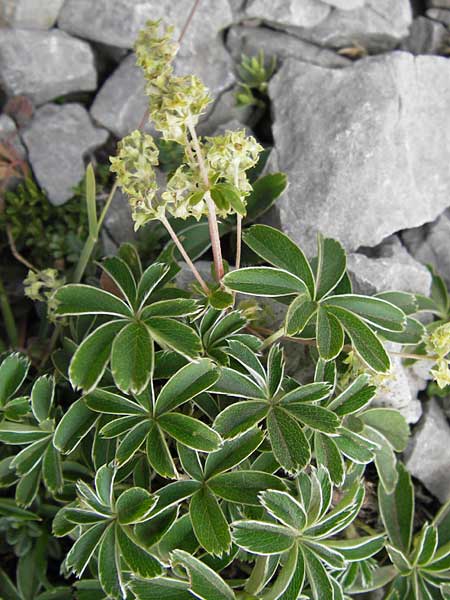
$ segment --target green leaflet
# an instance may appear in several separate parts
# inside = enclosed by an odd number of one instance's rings
[[[105,258],[100,265],[105,272],[112,280],[124,297],[133,308],[135,309],[137,288],[135,279],[131,270],[127,263],[119,257],[114,256]]]
[[[344,276],[346,268],[346,257],[345,252],[341,244],[337,241],[329,238],[325,238],[320,235],[318,237],[318,256],[316,278],[316,290],[315,299],[320,300],[335,288]]]
[[[194,557],[181,550],[175,550],[172,554],[172,562],[179,563],[187,570],[190,581],[190,588],[195,596],[203,600],[235,600],[234,594],[229,586],[224,582],[222,578],[206,565]]]
[[[151,317],[146,319],[146,323],[153,337],[162,348],[169,348],[191,359],[197,358],[200,353],[202,348],[200,339],[191,327],[185,324],[166,317]]]
[[[173,438],[191,449],[207,452],[215,451],[221,444],[221,437],[212,429],[197,419],[178,413],[169,413],[161,416],[158,420],[160,427]]]
[[[290,549],[295,542],[295,532],[291,529],[287,527],[267,522],[253,521],[235,521],[233,524],[233,538],[240,547],[250,552],[265,555],[278,554]]]
[[[34,383],[31,394],[31,405],[33,413],[37,421],[41,422],[48,418],[53,403],[55,383],[53,378],[48,376],[41,376]]]
[[[130,585],[132,591],[139,600],[160,600],[163,598],[166,600],[192,600],[192,596],[188,589],[188,585],[187,582],[166,577],[162,577],[143,581],[137,580],[132,581]]]
[[[246,294],[267,297],[283,296],[302,293],[306,291],[306,287],[302,280],[288,272],[284,270],[270,267],[247,267],[228,273],[224,278],[224,283],[229,289]]]
[[[116,503],[117,521],[123,525],[134,524],[144,521],[146,519],[157,502],[157,498],[142,488],[136,487],[131,487],[124,491],[119,497]]]
[[[131,322],[126,325],[118,334],[114,339],[112,346],[111,361],[111,369],[116,384],[119,389],[125,392],[129,391],[138,394],[144,390],[148,384],[152,373],[154,357],[153,341],[149,331],[144,322],[137,323]]]
[[[56,314],[63,316],[95,314],[101,314],[114,316],[123,318],[132,316],[131,310],[122,300],[110,293],[95,287],[82,284],[69,284],[58,289],[55,294],[55,299],[57,303]]]
[[[337,357],[343,348],[344,342],[344,331],[337,317],[321,306],[318,309],[317,323],[316,328],[317,346],[320,356],[325,360],[331,360]]]
[[[341,295],[328,297],[324,302],[325,305],[335,306],[343,308],[359,316],[372,325],[388,331],[400,332],[404,329],[405,323],[405,315],[402,310],[389,302],[378,297],[370,297],[354,294],[343,294]]]
[[[275,407],[269,414],[267,420],[267,426],[272,448],[276,459],[283,468],[289,473],[295,473],[306,466],[310,459],[310,447],[301,427],[298,423],[286,410]]]
[[[267,262],[274,266],[285,270],[295,275],[305,283],[311,298],[314,297],[314,277],[309,263],[303,253],[296,244],[280,231],[271,227],[264,225],[254,225],[245,232],[243,238],[245,243],[257,254]]]
[[[0,365],[0,406],[4,405],[8,399],[18,391],[24,380],[28,372],[29,366],[29,362],[27,358],[17,353],[15,353],[7,356]]]
[[[314,316],[318,309],[318,304],[310,299],[306,294],[301,294],[296,297],[290,305],[287,311],[285,325],[286,335],[290,336],[299,335]]]
[[[189,512],[193,529],[196,537],[201,546],[206,549],[209,553],[216,555],[221,555],[229,550],[231,543],[231,536],[228,524],[216,498],[213,493],[206,488],[202,488],[193,495],[190,501]]]
[[[273,475],[255,470],[237,470],[218,474],[208,480],[208,486],[216,495],[225,500],[239,504],[243,504],[259,506],[259,493],[267,489],[276,490],[285,490],[285,483],[279,478]]]

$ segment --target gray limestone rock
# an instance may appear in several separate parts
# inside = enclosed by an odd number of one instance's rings
[[[59,27],[79,36],[114,46],[129,48],[133,47],[138,32],[148,19],[156,20],[161,18],[167,24],[173,25],[175,29],[174,36],[178,37],[187,20],[191,7],[191,3],[180,3],[169,0],[101,0],[66,0],[58,21]],[[232,22],[233,16],[227,0],[210,0],[198,9],[190,23],[182,42],[175,65],[178,74],[194,74],[199,76],[211,90],[214,95],[229,87],[234,81],[231,62],[220,37],[220,32]]]
[[[430,18],[441,22],[448,27],[450,27],[450,9],[433,8],[426,11],[426,15]]]
[[[350,65],[351,61],[331,50],[320,47],[312,43],[305,41],[281,31],[277,31],[262,27],[233,26],[229,31],[227,38],[227,47],[236,61],[240,61],[242,54],[253,56],[263,49],[266,59],[276,57],[280,63],[287,58],[292,58],[324,67],[342,67]]]
[[[213,135],[218,128],[231,121],[237,122],[244,125],[249,121],[252,113],[252,108],[247,106],[238,106],[236,102],[236,96],[237,88],[234,87],[221,94],[213,105],[211,110],[200,120],[197,128],[199,135]]]
[[[50,29],[55,23],[64,0],[46,0],[42,1],[36,0],[3,0],[0,4],[0,24],[5,24],[11,27],[37,29]]]
[[[419,424],[413,435],[412,439],[406,453],[406,466],[410,473],[424,484],[430,492],[438,498],[441,502],[445,502],[450,496],[450,428],[443,412],[436,400],[432,399],[425,407],[423,419]]]
[[[407,36],[412,20],[411,4],[409,0],[367,0],[363,3],[351,0],[352,9],[349,9],[347,0],[340,0],[332,3],[341,5],[334,8],[323,2],[301,2],[282,0],[275,2],[271,0],[255,0],[250,6],[252,16],[258,16],[273,25],[291,32],[301,38],[323,46],[338,48],[359,45],[371,52],[375,52],[395,48],[402,39]],[[258,6],[258,12],[252,9],[253,5]],[[246,14],[250,16],[248,8]]]
[[[136,234],[134,230],[134,224],[131,216],[131,212],[128,200],[119,188],[115,194],[112,200],[104,221],[104,227],[108,235],[108,243],[107,247],[108,253],[112,253],[113,248],[119,247],[121,243],[128,242],[134,242],[136,239]]]
[[[404,417],[408,423],[414,424],[419,420],[422,414],[422,403],[417,399],[418,392],[424,388],[426,384],[423,380],[409,376],[409,369],[403,366],[401,357],[391,354],[391,361],[392,367],[390,372],[378,387],[377,393],[370,406],[377,407],[384,407],[393,408],[399,411]],[[387,343],[386,346],[389,350],[397,352],[401,351],[401,346],[393,343]]]
[[[94,63],[94,56],[89,44],[57,30],[45,31],[20,29],[2,29],[0,37],[0,82],[9,96],[25,95],[38,105],[71,92],[96,90],[97,75]]]
[[[302,0],[302,3],[295,0],[250,0],[245,7],[245,13],[247,17],[264,19],[265,21],[272,22],[283,25],[309,28],[319,24],[331,13],[331,6],[320,0]]]
[[[449,45],[450,39],[449,31],[443,24],[431,19],[420,16],[414,20],[410,30],[410,35],[404,41],[401,46],[402,50],[408,51],[414,54],[439,54]]]
[[[362,7],[365,5],[366,0],[321,0],[324,2],[332,6],[333,7],[338,8],[342,10],[351,10]]]
[[[376,57],[362,59],[346,69],[327,69],[288,59],[269,85],[274,117],[273,128],[275,151],[271,166],[287,172],[290,186],[277,204],[271,218],[310,254],[315,252],[317,230],[337,238],[351,251],[363,246],[375,246],[393,232],[420,225],[435,218],[450,204],[450,63],[442,57],[428,56],[415,57],[408,53],[397,52]]]
[[[429,8],[433,8],[450,9],[450,0],[427,0],[427,5]]]
[[[406,230],[402,232],[402,239],[411,254],[420,262],[433,265],[439,274],[444,277],[446,282],[450,287],[450,254],[449,250],[450,230],[450,211],[447,210],[435,221],[418,228]]]
[[[55,205],[64,204],[73,194],[73,187],[77,185],[84,175],[85,168],[83,159],[86,154],[103,144],[109,136],[104,129],[94,127],[86,110],[79,104],[72,103],[59,106],[53,104],[45,105],[36,111],[34,118],[28,128],[23,132],[23,139],[28,149],[30,163],[39,184],[47,193],[50,201]]]
[[[138,127],[148,106],[148,99],[144,92],[145,82],[142,72],[135,64],[135,55],[131,54],[125,58],[114,72],[106,81],[99,91],[91,107],[90,113],[94,120],[118,137],[122,137]]]
[[[361,293],[370,295],[385,291],[398,290],[429,295],[431,284],[431,276],[427,268],[412,257],[396,238],[396,243],[381,251],[379,256],[367,256],[361,253],[350,253],[347,258],[347,264],[353,284],[353,288],[356,293]]]

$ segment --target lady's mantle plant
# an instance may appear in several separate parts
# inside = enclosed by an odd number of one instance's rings
[[[174,240],[155,263],[144,266],[130,244],[102,262],[101,286],[69,284],[58,287],[49,300],[64,337],[52,357],[54,369],[33,379],[28,358],[11,353],[0,365],[0,485],[15,492],[15,500],[0,498],[4,530],[22,532],[6,538],[20,557],[16,587],[5,570],[0,570],[0,594],[8,598],[72,598],[71,575],[76,575],[77,598],[247,600],[345,599],[387,585],[389,599],[450,598],[450,519],[447,507],[413,539],[413,499],[410,478],[395,456],[406,448],[409,430],[402,416],[396,410],[371,407],[378,379],[390,371],[386,340],[417,347],[416,357],[428,350],[437,366],[439,383],[447,383],[448,327],[441,321],[426,334],[415,314],[424,309],[436,313],[435,300],[395,291],[368,297],[352,293],[344,249],[337,241],[319,236],[317,256],[310,261],[286,235],[266,225],[247,227],[242,236],[256,266],[241,267],[241,230],[248,212],[257,215],[256,201],[269,205],[267,181],[276,184],[272,196],[282,193],[283,177],[266,176],[264,183],[249,176],[263,148],[242,130],[200,140],[194,128],[210,100],[206,87],[194,76],[174,76],[172,62],[178,50],[169,30],[161,33],[160,23],[150,23],[139,37],[135,52],[146,77],[152,125],[166,139],[183,147],[183,161],[160,191],[157,182],[158,148],[152,136],[136,131],[122,140],[111,167],[129,200],[136,228],[159,219]],[[193,264],[174,219],[207,219],[214,262],[214,281],[207,284]],[[43,569],[30,585],[25,571],[46,544],[37,545],[32,536],[45,541],[45,525],[50,519],[68,583],[55,586]],[[279,328],[268,333],[254,322],[240,294],[275,299],[286,306],[286,317]],[[283,338],[308,348],[315,375],[301,382],[286,371]],[[379,476],[380,521],[374,530],[359,518],[365,497],[367,466],[373,463]],[[199,283],[191,293],[175,287],[175,250],[181,253]],[[218,216],[223,230],[236,230],[236,269],[228,272],[222,258]],[[352,363],[349,376],[345,372],[349,355]]]

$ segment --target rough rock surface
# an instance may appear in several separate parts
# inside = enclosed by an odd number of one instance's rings
[[[321,0],[330,6],[344,10],[351,10],[365,6],[364,5],[366,0]]]
[[[260,18],[270,22],[274,22],[278,24],[292,26],[309,28],[313,27],[321,22],[328,16],[331,11],[331,6],[319,0],[303,0],[299,2],[295,0],[273,0],[269,2],[266,0],[250,0],[246,6],[246,17]]]
[[[200,121],[198,125],[197,130],[200,135],[213,135],[218,128],[231,121],[237,122],[244,126],[249,121],[252,112],[252,108],[247,106],[237,106],[236,101],[236,96],[237,88],[233,87],[220,95],[217,99],[212,108]]]
[[[417,398],[418,392],[426,386],[425,381],[418,378],[409,377],[409,369],[403,366],[401,357],[391,354],[391,360],[392,367],[391,371],[379,386],[377,393],[371,405],[375,407],[385,407],[397,409],[404,417],[408,423],[414,424],[419,420],[422,414],[422,404]],[[397,352],[401,351],[401,346],[393,343],[386,344],[390,350]]]
[[[406,38],[402,44],[401,49],[416,54],[438,54],[443,52],[450,39],[449,32],[443,24],[431,19],[421,16],[415,18],[410,30],[410,35]]]
[[[58,27],[72,34],[95,41],[124,48],[132,48],[138,32],[145,24],[147,20],[153,19],[154,1],[148,0],[66,0],[58,18]]]
[[[97,75],[94,63],[94,55],[92,50],[86,42],[74,38],[59,30],[45,31],[20,29],[2,29],[0,37],[0,83],[8,95],[27,95],[35,104],[42,104],[59,96],[78,91],[90,91],[96,89],[97,81]]]
[[[190,3],[178,3],[171,0],[98,0],[66,0],[58,21],[59,26],[69,32],[86,38],[114,46],[129,48],[133,46],[138,32],[148,19],[156,20],[162,18],[166,24],[174,25],[175,37],[179,36],[191,9]],[[176,60],[175,67],[178,74],[197,74],[215,95],[230,86],[234,80],[231,62],[220,38],[220,32],[232,22],[233,16],[227,0],[208,0],[201,11],[197,11],[190,23]]]
[[[83,177],[85,169],[83,159],[84,155],[105,143],[108,135],[104,129],[94,127],[86,110],[79,104],[72,103],[60,106],[51,104],[42,107],[36,111],[33,121],[23,134],[23,139],[28,149],[30,162],[38,183],[48,194],[49,200],[55,205],[64,204],[73,194],[73,187],[77,185]]]
[[[323,46],[338,48],[359,45],[371,51],[379,51],[391,49],[397,46],[400,40],[408,35],[408,29],[412,21],[411,5],[409,0],[367,0],[363,3],[351,0],[352,9],[347,9],[349,5],[347,0],[333,1],[334,5],[339,4],[341,8],[333,8],[323,2],[297,2],[293,0],[279,0],[279,2],[264,2],[264,0],[256,0],[247,7],[246,15],[260,17],[274,25],[288,30],[302,38]],[[258,12],[253,8],[258,6]],[[346,9],[342,9],[345,3]]]
[[[429,264],[433,265],[439,274],[443,276],[448,286],[450,286],[450,254],[449,250],[450,230],[450,211],[446,210],[437,220],[422,227],[406,230],[402,234],[402,239],[411,254],[419,261],[424,264]]]
[[[361,253],[350,253],[347,258],[347,263],[355,292],[370,295],[384,291],[397,290],[428,295],[431,287],[431,275],[425,266],[413,258],[396,237],[392,236],[396,242],[385,244],[377,256],[367,256]]]
[[[36,0],[3,0],[0,4],[0,24],[6,24],[12,27],[38,29],[50,29],[55,23],[64,0],[47,0],[40,2],[36,2]]]
[[[413,476],[419,479],[427,488],[433,494],[443,503],[450,497],[450,429],[443,412],[436,400],[432,399],[425,407],[423,419],[414,433],[406,454],[406,466]]]
[[[114,249],[120,246],[121,243],[128,242],[136,242],[136,234],[134,230],[134,225],[132,220],[130,207],[127,199],[119,188],[115,194],[111,202],[110,208],[107,213],[105,218],[104,225],[105,230],[108,236],[107,253],[112,254]]]
[[[135,64],[135,55],[131,54],[124,59],[119,66],[103,85],[97,94],[90,111],[92,117],[101,125],[118,137],[122,137],[138,127],[148,106],[148,99],[144,92],[145,82],[142,72]]]
[[[450,9],[450,0],[427,0],[427,6],[431,8],[435,8]]]
[[[229,31],[227,38],[227,47],[236,61],[240,61],[241,55],[245,54],[249,56],[256,55],[261,49],[269,60],[275,56],[280,63],[287,58],[292,58],[324,67],[342,67],[351,64],[350,60],[330,50],[305,41],[281,31],[277,31],[262,27],[233,26]]]
[[[314,252],[317,229],[341,240],[348,250],[355,250],[360,246],[375,246],[394,231],[420,225],[437,217],[450,203],[450,125],[450,63],[442,57],[423,56],[415,57],[408,53],[396,52],[390,54],[362,59],[347,69],[326,69],[288,59],[269,86],[274,118],[275,153],[272,163],[287,172],[290,186],[277,205],[274,220],[310,253]]]
[[[450,26],[450,9],[433,8],[428,10],[426,14],[430,19],[434,19],[443,23],[448,26]]]

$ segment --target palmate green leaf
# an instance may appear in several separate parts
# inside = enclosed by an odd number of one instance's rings
[[[53,439],[54,446],[63,454],[68,454],[74,450],[95,424],[99,416],[90,410],[82,400],[76,400],[69,408],[57,426]]]
[[[85,315],[90,314],[95,315],[99,314],[110,315],[123,318],[131,318],[132,314],[131,310],[122,300],[110,293],[98,288],[92,286],[81,284],[68,284],[58,289],[55,293],[54,297],[57,304],[56,314],[62,316]]]
[[[162,577],[143,581],[139,580],[133,580],[130,584],[130,588],[138,600],[192,600],[192,596],[189,590],[189,586],[187,582],[166,577]]]
[[[225,275],[223,279],[224,284],[230,289],[234,291],[250,295],[255,295],[265,297],[273,297],[300,294],[306,292],[306,286],[303,281],[296,276],[284,270],[270,267],[246,267],[231,272]]]
[[[130,322],[122,329],[114,339],[112,346],[111,361],[111,369],[115,383],[119,389],[125,392],[131,391],[133,393],[138,394],[146,388],[150,380],[153,368],[154,354],[153,342],[148,327],[142,322]]]
[[[121,555],[133,573],[139,576],[149,578],[155,577],[161,575],[163,571],[162,565],[155,557],[148,553],[145,549],[141,547],[118,525],[116,525],[116,542]]]
[[[393,545],[408,555],[410,549],[413,530],[414,506],[414,490],[410,476],[406,469],[401,463],[397,463],[398,480],[393,493],[386,493],[381,483],[378,488],[378,498],[380,514],[392,545]]]
[[[387,439],[396,452],[403,452],[407,446],[410,434],[409,427],[406,420],[400,412],[396,410],[387,408],[374,408],[365,411],[360,417],[365,424],[375,429]]]
[[[81,577],[93,555],[98,545],[107,526],[107,523],[103,522],[94,525],[82,534],[76,541],[66,557],[65,564],[68,570],[73,572],[80,577]]]
[[[195,597],[204,600],[235,600],[234,594],[230,587],[224,582],[222,578],[218,575],[208,566],[196,558],[181,550],[174,550],[171,556],[172,563],[181,564],[186,570],[189,576],[190,582],[190,589]]]
[[[367,464],[373,460],[375,450],[379,447],[370,440],[362,435],[357,434],[346,428],[340,428],[339,435],[334,438],[334,441],[342,453],[352,461],[358,464]]]
[[[52,406],[54,395],[55,382],[53,377],[45,376],[45,375],[36,379],[31,392],[31,405],[33,413],[37,421],[40,422],[45,421],[49,416],[50,410]]]
[[[91,410],[102,413],[117,415],[134,415],[143,417],[146,413],[145,409],[138,403],[117,394],[101,388],[98,388],[83,397],[86,404]]]
[[[388,331],[401,332],[405,325],[405,315],[402,310],[384,299],[354,294],[345,294],[341,295],[328,297],[323,304],[327,306],[337,306],[356,314],[372,325]]]
[[[118,522],[123,525],[135,524],[145,521],[157,502],[157,497],[153,496],[145,489],[138,487],[131,487],[122,492],[122,493],[118,498],[116,504],[116,510]]]
[[[194,554],[198,548],[199,544],[195,536],[191,521],[190,515],[186,513],[174,522],[168,531],[166,531],[159,543],[158,548],[159,555],[164,561],[169,560],[170,554],[174,549],[181,549],[192,554]]]
[[[282,479],[270,474],[254,470],[238,470],[234,471],[221,473],[208,480],[208,487],[219,497],[230,502],[255,506],[259,506],[259,493],[267,489],[278,490],[285,490],[286,487]]]
[[[245,368],[260,385],[264,386],[266,378],[266,373],[256,353],[245,344],[238,340],[235,339],[228,342],[228,346],[227,353],[235,359],[239,363],[245,367]]]
[[[30,444],[20,451],[13,459],[10,467],[15,469],[18,475],[22,476],[27,474],[30,471],[38,464],[42,461],[43,455],[47,447],[51,441],[51,437],[49,433],[45,438],[36,441]]]
[[[122,578],[120,563],[120,556],[117,551],[116,528],[114,524],[110,524],[107,528],[103,535],[99,546],[98,561],[98,572],[101,585],[106,594],[110,597],[119,600],[126,597],[126,592]]]
[[[285,409],[298,420],[312,429],[326,433],[332,434],[336,432],[340,425],[340,420],[335,413],[323,407],[309,404],[302,402],[292,402],[285,406]]]
[[[49,432],[41,429],[35,426],[19,423],[2,421],[4,422],[0,422],[0,442],[7,444],[16,445],[27,444],[48,438]]]
[[[13,499],[7,498],[0,498],[0,515],[3,517],[11,517],[18,521],[40,521],[41,517],[34,513],[34,512],[17,507]]]
[[[266,555],[278,554],[290,549],[294,545],[296,538],[296,534],[294,530],[285,526],[263,521],[245,520],[232,522],[232,529],[233,539],[239,547],[250,552],[255,554]]]
[[[286,492],[273,490],[264,491],[260,495],[261,503],[268,512],[272,516],[286,526],[299,531],[303,530],[307,522],[307,516],[303,507],[296,499]]]
[[[163,477],[172,478],[172,479],[177,478],[177,471],[163,432],[157,423],[154,421],[147,436],[146,449],[148,461],[155,471]]]
[[[341,244],[336,240],[318,235],[318,253],[316,279],[316,286],[315,299],[320,300],[335,288],[344,276],[346,269],[346,257],[345,252]]]
[[[119,466],[123,465],[131,459],[147,438],[153,426],[151,420],[144,420],[133,427],[122,439],[116,453],[116,461]]]
[[[226,440],[223,444],[221,448],[209,454],[206,460],[205,467],[205,477],[208,479],[217,474],[226,471],[239,464],[251,455],[261,444],[264,438],[263,432],[256,427],[246,432],[240,436],[231,440]]]
[[[162,560],[166,560],[167,557],[160,551],[161,540],[165,538],[166,534],[171,531],[177,522],[178,511],[178,507],[171,507],[166,509],[165,509],[156,516],[152,515],[151,518],[142,523],[138,523],[134,528],[134,534],[136,537],[136,541],[145,549],[150,550],[154,544],[158,544],[158,554]]]
[[[266,397],[264,389],[259,386],[249,377],[233,369],[226,367],[222,367],[220,370],[220,377],[210,391],[214,393],[230,396],[244,398],[265,400]]]
[[[405,345],[418,345],[422,340],[426,331],[424,325],[414,318],[410,317],[406,317],[405,326],[402,332],[394,332],[380,329],[376,329],[379,334],[386,340]]]
[[[379,534],[381,535],[366,536],[358,538],[334,540],[336,539],[322,541],[321,544],[332,548],[339,551],[344,557],[346,561],[353,562],[357,562],[371,557],[379,552],[384,547],[385,539],[385,535]]]
[[[232,206],[236,213],[244,217],[246,214],[246,206],[242,201],[238,190],[234,185],[227,183],[216,183],[210,190],[211,196],[215,203],[218,207],[227,209]]]
[[[141,317],[143,321],[151,317],[183,317],[196,314],[200,308],[198,303],[195,299],[185,298],[174,298],[157,301],[147,306],[142,310]]]
[[[325,598],[334,598],[333,587],[332,583],[328,574],[321,562],[313,552],[304,546],[302,546],[301,551],[304,557],[307,579],[311,589],[314,600],[322,600]]]
[[[187,325],[170,318],[162,317],[152,317],[145,320],[146,324],[155,340],[163,349],[167,347],[191,359],[197,358],[202,350],[201,340],[193,329]]]
[[[318,308],[318,304],[310,299],[307,294],[301,294],[295,298],[289,307],[286,316],[285,325],[286,335],[290,336],[299,335],[303,331],[306,326],[312,319],[316,313]]]
[[[200,482],[191,480],[180,480],[178,481],[172,482],[161,488],[155,494],[159,499],[155,508],[152,512],[152,517],[159,515],[168,508],[174,507],[194,494],[202,485]]]
[[[21,478],[16,488],[15,499],[18,505],[25,508],[31,505],[37,495],[41,478],[41,468],[39,464],[34,467],[34,469]]]
[[[372,385],[369,385],[369,376],[366,374],[361,374],[340,394],[328,404],[328,408],[334,411],[337,415],[342,416],[357,412],[369,403],[376,393],[376,386]]]
[[[244,232],[243,237],[244,242],[257,254],[267,262],[272,265],[295,275],[304,282],[311,298],[314,298],[314,278],[310,264],[303,253],[290,238],[277,229],[264,225],[255,225]]]
[[[178,370],[176,374],[171,377],[161,390],[158,396],[155,407],[155,415],[158,416],[166,412],[170,411],[212,387],[219,378],[219,373],[210,359],[201,359],[196,362],[187,365]]]
[[[28,359],[24,356],[18,353],[13,353],[6,357],[0,365],[0,406],[4,406],[8,400],[10,398],[17,392],[24,381],[27,375],[30,364]]]
[[[330,385],[326,382],[316,381],[316,382],[295,387],[284,395],[281,400],[281,404],[287,409],[291,403],[308,403],[323,400],[329,396],[330,392]]]
[[[376,430],[370,427],[364,427],[363,435],[379,447],[374,452],[374,460],[378,475],[386,491],[391,493],[395,487],[397,481],[396,458],[392,447],[386,438]]]
[[[112,280],[125,299],[127,300],[131,307],[136,308],[136,297],[137,291],[136,282],[130,268],[126,262],[119,257],[115,256],[105,258],[100,264],[101,267]]]
[[[237,436],[252,428],[268,415],[269,406],[266,402],[246,400],[246,401],[234,403],[222,411],[217,417],[214,422],[214,428],[225,438],[232,438]]]
[[[208,426],[197,419],[178,413],[166,413],[159,417],[158,422],[161,428],[174,439],[188,447],[198,451],[209,452],[216,450],[220,445],[222,441],[221,436]]]
[[[297,562],[288,586],[284,591],[282,598],[284,600],[297,600],[300,596],[300,592],[302,591],[305,579],[305,569],[304,558],[302,553],[298,548],[297,557]],[[270,597],[266,599],[270,600]]]
[[[140,308],[143,306],[150,295],[158,286],[162,281],[169,269],[169,266],[161,263],[154,263],[145,270],[138,284],[137,297],[137,304]]]
[[[276,459],[286,472],[291,473],[296,473],[306,466],[310,462],[311,453],[309,444],[301,427],[298,423],[295,418],[282,408],[274,407],[270,412],[267,419],[267,427],[272,449]]]
[[[54,446],[50,443],[47,448],[43,457],[42,472],[43,478],[45,485],[49,491],[55,494],[61,491],[64,483],[61,461],[59,453]]]
[[[340,307],[329,306],[327,310],[336,316],[350,338],[356,351],[361,358],[369,367],[378,372],[385,372],[389,370],[391,366],[389,356],[380,341],[370,328],[358,317],[347,310]]]
[[[437,528],[427,523],[423,527],[418,538],[417,546],[414,553],[414,562],[419,565],[425,565],[433,559],[438,543],[438,535]]]
[[[330,474],[331,479],[335,485],[340,486],[343,484],[345,475],[344,466],[344,461],[338,447],[333,439],[329,437],[316,432],[314,438],[314,449],[317,463],[327,468]]]
[[[202,488],[193,495],[190,501],[189,512],[193,529],[196,537],[201,546],[209,553],[220,556],[228,551],[231,545],[231,536],[228,524],[216,498],[212,492],[207,488]]]
[[[126,321],[114,321],[103,324],[86,337],[77,349],[72,358],[69,369],[69,375],[72,386],[76,389],[81,389],[86,393],[94,389],[102,377],[104,373],[110,357],[112,344],[115,338],[126,323]]]
[[[336,316],[329,312],[320,305],[318,312],[316,330],[317,346],[320,357],[326,360],[332,360],[337,357],[342,350],[344,343],[344,331],[339,321]]]

